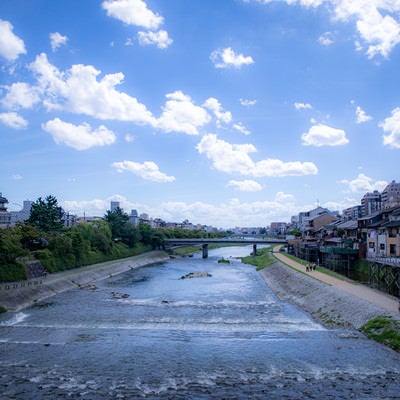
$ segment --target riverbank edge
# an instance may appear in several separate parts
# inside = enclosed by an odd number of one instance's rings
[[[390,316],[395,319],[399,320],[399,315],[387,311],[382,308],[343,291],[339,288],[314,279],[304,274],[298,272],[280,262],[277,262],[259,271],[259,273],[265,282],[274,293],[282,300],[295,304],[310,314],[317,321],[327,328],[348,328],[357,330],[370,320],[376,317],[384,315]]]
[[[91,265],[73,269],[49,275],[43,279],[41,283],[36,285],[0,290],[0,306],[10,312],[15,312],[20,311],[40,301],[57,294],[75,288],[80,287],[120,274],[129,270],[163,262],[169,259],[168,253],[162,251],[151,251],[135,256]]]

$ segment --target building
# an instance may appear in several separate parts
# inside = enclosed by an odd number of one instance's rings
[[[381,194],[379,191],[375,190],[376,191],[366,193],[361,200],[361,204],[362,216],[363,217],[370,215],[376,212],[381,210],[382,203]]]
[[[357,220],[362,217],[362,209],[361,205],[355,205],[357,206],[350,207],[346,209],[343,210],[342,215],[344,220]]]
[[[271,222],[270,225],[270,235],[275,236],[280,235],[284,235],[286,231],[287,225],[287,223],[283,222]]]
[[[138,226],[140,221],[137,210],[132,208],[131,213],[129,216],[129,221],[134,227]]]
[[[110,204],[110,211],[113,212],[118,208],[120,208],[120,202],[116,201],[111,201]]]
[[[25,200],[23,203],[23,208],[19,211],[10,211],[11,222],[11,226],[13,226],[18,222],[23,222],[28,220],[30,216],[31,209],[33,202],[29,200]]]
[[[6,204],[8,204],[8,199],[2,196],[2,194],[0,191],[0,228],[5,228],[9,226],[10,226],[10,214],[7,210]]]
[[[398,205],[400,205],[400,183],[396,183],[395,179],[392,182],[388,184],[382,192],[381,196],[382,204],[382,208],[389,208],[394,207]]]

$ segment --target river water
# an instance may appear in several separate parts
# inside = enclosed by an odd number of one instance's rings
[[[73,290],[57,295],[21,312],[0,315],[0,399],[250,399],[399,399],[400,354],[366,339],[358,332],[341,329],[326,329],[297,307],[279,300],[267,286],[252,266],[241,264],[235,257],[249,254],[252,247],[233,247],[210,251],[208,260],[196,255],[192,258],[182,258],[128,272],[97,283],[84,289]],[[206,272],[212,276],[187,279],[179,279],[189,272]],[[231,260],[230,264],[217,263],[222,256]]]

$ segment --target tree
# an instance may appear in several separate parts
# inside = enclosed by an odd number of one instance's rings
[[[123,211],[124,210],[119,207],[112,211],[108,210],[103,218],[109,223],[110,226],[113,240],[120,240],[124,241],[128,240],[127,234],[129,234],[129,229],[127,229],[127,225],[129,220],[128,214]]]
[[[62,220],[64,213],[62,209],[58,204],[57,200],[53,195],[48,195],[44,201],[41,197],[35,202],[32,205],[30,216],[27,223],[45,232],[61,231],[64,225]]]

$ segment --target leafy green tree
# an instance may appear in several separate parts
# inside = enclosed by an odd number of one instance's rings
[[[140,240],[146,245],[150,245],[152,244],[153,234],[153,230],[149,224],[145,223],[139,223],[138,230],[139,228]]]
[[[64,213],[62,209],[58,204],[57,200],[54,196],[50,195],[43,200],[41,197],[35,202],[32,205],[30,216],[27,223],[45,232],[61,231],[64,225],[62,220]]]
[[[112,211],[108,210],[103,218],[109,223],[111,230],[113,240],[122,240],[124,227],[128,223],[129,219],[128,214],[123,211],[124,210],[119,207]]]

